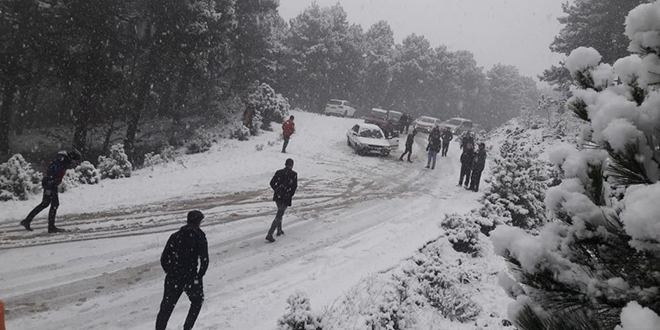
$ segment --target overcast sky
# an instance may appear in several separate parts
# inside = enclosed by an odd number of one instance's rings
[[[372,24],[380,20],[386,20],[394,30],[396,41],[400,42],[404,37],[413,33],[424,35],[434,47],[442,44],[446,45],[452,50],[468,50],[474,53],[479,65],[488,69],[497,63],[510,64],[517,66],[522,74],[535,77],[545,69],[561,60],[563,56],[551,53],[549,49],[549,45],[562,26],[557,22],[557,17],[562,16],[561,3],[566,0],[315,0],[321,6],[330,6],[339,2],[347,13],[349,22],[361,24],[365,30]],[[280,0],[280,13],[287,21],[297,15],[311,4],[314,0]]]

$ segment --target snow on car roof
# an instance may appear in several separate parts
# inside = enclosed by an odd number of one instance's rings
[[[458,117],[454,117],[456,118],[452,118],[448,120],[454,120],[467,121],[471,122],[471,120],[469,119],[462,118]]]
[[[347,100],[333,99],[329,100],[331,101],[344,102],[349,102]]]
[[[363,124],[358,124],[360,125],[360,129],[367,129],[376,130],[380,130],[380,127],[376,125],[372,124],[361,123]]]
[[[391,110],[388,112],[402,115],[402,112]]]
[[[425,119],[438,120],[438,118],[426,116],[421,116],[420,119]]]
[[[377,108],[373,108],[370,110],[376,112],[380,112],[387,113],[388,111],[389,110],[385,110]]]

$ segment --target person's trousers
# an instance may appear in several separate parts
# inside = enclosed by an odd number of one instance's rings
[[[442,157],[443,157],[447,156],[448,146],[449,148],[449,143],[443,143],[442,148],[442,155],[441,153]]]
[[[428,156],[427,167],[435,168],[437,157],[438,152],[433,150],[429,150],[428,152]]]
[[[403,158],[406,154],[408,155],[407,159],[410,161],[411,160],[412,148],[413,147],[406,147],[405,151],[404,152],[400,157],[401,160],[403,160]]]
[[[473,191],[478,191],[479,187],[482,170],[473,170],[471,176],[471,182],[470,189],[475,190]]]
[[[276,202],[277,206],[277,212],[275,218],[272,223],[267,235],[267,237],[272,237],[275,231],[282,232],[282,222],[283,216],[288,206],[288,205],[284,203]]]
[[[288,135],[283,135],[283,139],[284,141],[282,149],[282,152],[285,153],[286,151],[286,149],[289,143],[290,136]]]
[[[41,203],[34,208],[28,215],[25,219],[28,225],[29,225],[36,215],[40,214],[39,213],[50,205],[50,208],[48,218],[48,228],[55,228],[55,221],[57,210],[59,206],[59,200],[58,195],[57,188],[50,190],[50,195],[43,194],[43,198]]]
[[[461,168],[459,183],[459,185],[462,185],[465,178],[465,186],[469,186],[470,182],[471,168],[470,166],[462,165]]]
[[[192,330],[202,306],[204,298],[202,279],[195,280],[191,278],[183,279],[167,275],[165,279],[164,292],[163,299],[160,306],[160,310],[157,317],[156,326],[155,330],[166,330],[168,321],[172,313],[175,306],[183,292],[185,291],[191,303],[189,311],[183,327],[184,330]]]

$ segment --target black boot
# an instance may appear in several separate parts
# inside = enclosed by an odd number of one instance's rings
[[[271,242],[275,242],[275,239],[271,236],[267,236],[266,239],[267,241],[273,243]]]
[[[28,231],[33,231],[30,226],[30,222],[26,219],[25,219],[21,221],[20,224],[21,225]]]

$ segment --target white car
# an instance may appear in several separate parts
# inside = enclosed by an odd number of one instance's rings
[[[440,124],[440,120],[438,118],[425,116],[421,116],[413,122],[413,128],[420,132],[426,133],[430,133],[431,131],[435,126]]]
[[[386,139],[384,133],[377,125],[361,123],[353,126],[347,133],[347,145],[353,147],[356,153],[361,155],[373,153],[388,156],[392,150],[396,150],[398,147],[398,138],[396,138],[396,146],[394,146],[394,141]]]
[[[460,135],[467,131],[471,131],[473,128],[473,124],[471,120],[462,118],[452,118],[442,123],[441,127],[448,127],[454,135]]]
[[[339,100],[333,99],[328,102],[324,111],[325,115],[332,115],[346,117],[353,117],[355,114],[355,110],[348,101],[344,100]]]

